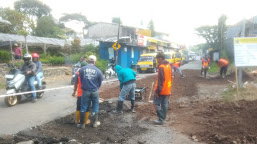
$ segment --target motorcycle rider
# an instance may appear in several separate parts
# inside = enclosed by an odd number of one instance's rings
[[[78,63],[73,66],[77,67],[81,67],[81,63],[83,62],[87,62],[85,61],[85,57],[80,57],[80,59]],[[87,66],[87,63],[86,64]]]
[[[26,53],[23,58],[24,62],[24,64],[20,69],[21,72],[25,74],[26,80],[28,83],[31,90],[31,91],[35,91],[36,90],[34,84],[35,78],[36,68],[36,64],[32,62],[32,56],[30,54]],[[36,102],[37,101],[36,92],[33,92],[32,94],[33,98],[32,102]]]
[[[33,61],[36,65],[37,71],[36,69],[35,78],[37,80],[38,84],[38,88],[41,89],[42,89],[42,84],[41,79],[43,76],[42,64],[39,60],[39,55],[36,53],[32,53],[32,57]]]

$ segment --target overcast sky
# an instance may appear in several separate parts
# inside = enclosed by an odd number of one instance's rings
[[[239,21],[243,18],[247,19],[257,15],[257,0],[40,0],[51,7],[53,16],[57,19],[62,16],[63,13],[80,13],[86,16],[90,21],[103,22],[111,22],[111,17],[120,17],[124,25],[141,27],[142,21],[144,26],[146,26],[151,18],[153,19],[156,31],[164,32],[170,34],[170,40],[182,44],[193,45],[204,41],[195,34],[194,28],[204,25],[213,25],[218,23],[218,18],[223,14],[228,16],[227,24],[233,24]],[[0,0],[0,7],[9,7],[13,8],[13,3],[17,0]],[[74,26],[77,30],[81,29],[79,25]]]

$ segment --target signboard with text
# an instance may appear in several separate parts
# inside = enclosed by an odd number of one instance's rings
[[[245,38],[234,38],[234,52],[235,66],[239,67],[244,66],[257,66],[257,37],[249,37]]]

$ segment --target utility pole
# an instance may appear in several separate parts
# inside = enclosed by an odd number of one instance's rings
[[[117,39],[116,48],[116,64],[118,64],[118,52],[119,40],[120,26],[120,18],[119,16],[119,20],[118,31]]]
[[[240,67],[238,69],[239,73],[238,71],[238,79],[239,87],[242,87],[242,69],[244,68]],[[242,22],[242,28],[241,33],[241,37],[245,37],[245,17]]]

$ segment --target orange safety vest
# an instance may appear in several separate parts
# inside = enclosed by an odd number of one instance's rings
[[[179,66],[180,68],[180,62],[175,62],[173,65],[173,66],[178,68]]]
[[[163,68],[164,72],[164,82],[160,85],[162,85],[162,89],[160,93],[158,94],[161,95],[167,96],[171,94],[172,80],[172,72],[171,68],[169,64],[162,64],[159,66],[159,70],[161,68]],[[158,78],[157,78],[155,86],[155,92],[158,86]],[[158,74],[157,76],[159,76],[159,71],[158,69]]]
[[[229,60],[224,59],[220,59],[219,62],[220,63],[222,67],[227,66],[229,62],[227,61]]]
[[[209,60],[207,61],[203,60],[203,67],[204,67],[208,66],[209,62]]]
[[[81,88],[81,82],[79,74],[79,72],[77,72],[78,78],[77,92],[77,96],[80,97],[82,96],[83,92],[83,90]]]

